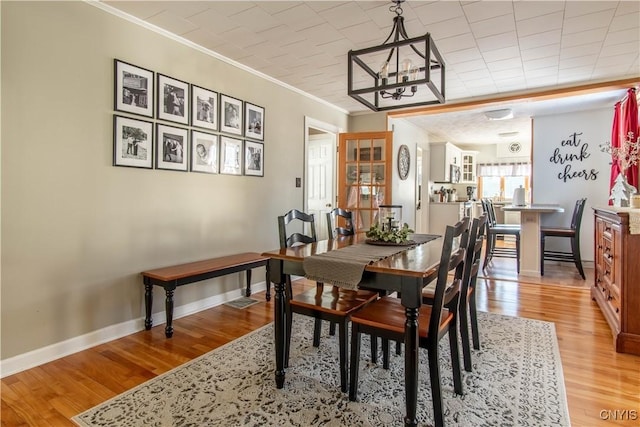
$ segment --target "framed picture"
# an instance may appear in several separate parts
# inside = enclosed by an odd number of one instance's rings
[[[245,137],[264,141],[264,119],[265,115],[264,108],[247,102],[245,102]]]
[[[221,97],[221,109],[220,107],[221,120],[220,127],[221,131],[237,135],[242,135],[243,112],[241,100],[222,94]]]
[[[158,96],[157,115],[158,119],[162,119],[187,125],[189,124],[188,112],[189,108],[189,91],[188,93],[189,84],[185,82],[163,75],[158,73],[158,88],[157,92]]]
[[[114,110],[131,113],[149,117],[153,117],[153,94],[154,74],[152,71],[115,59],[114,62]]]
[[[198,131],[192,130],[191,139],[191,171],[198,172],[202,172],[215,174],[218,173],[218,136],[211,134]]]
[[[264,177],[264,144],[259,142],[250,141],[246,140],[245,143],[245,147],[244,174],[250,176],[257,176]]]
[[[187,129],[174,127],[161,124],[157,124],[157,129],[156,138],[157,144],[156,153],[156,168],[161,169],[170,170],[187,171],[187,159],[188,133]]]
[[[153,165],[152,159],[153,155],[153,123],[151,122],[114,115],[114,151],[113,166],[122,166],[152,169]]]
[[[192,101],[191,114],[191,122],[192,126],[204,128],[212,130],[218,130],[218,93],[207,89],[192,85],[192,92],[191,97]]]
[[[238,175],[242,175],[242,140],[224,136],[221,136],[220,153],[221,160],[220,167],[220,173],[225,174]]]

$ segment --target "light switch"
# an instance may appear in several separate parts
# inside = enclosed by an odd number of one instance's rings
[[[296,177],[295,182],[295,184],[296,188],[300,188],[301,186],[301,179],[300,177]]]

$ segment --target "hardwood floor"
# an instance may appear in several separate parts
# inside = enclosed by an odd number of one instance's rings
[[[264,303],[264,292],[252,296],[262,302],[242,310],[223,305],[175,320],[173,339],[165,339],[162,325],[57,360],[5,378],[1,381],[1,426],[73,426],[72,416],[272,321],[272,303]],[[535,283],[518,282],[509,268],[496,263],[492,268],[501,268],[500,279],[478,279],[478,304],[480,310],[554,322],[561,354],[572,426],[640,425],[640,357],[615,353],[609,328],[595,303],[591,301],[588,287],[591,283],[580,280],[569,265],[559,268]],[[293,285],[297,291],[313,286],[302,280]],[[626,420],[612,420],[614,414]]]

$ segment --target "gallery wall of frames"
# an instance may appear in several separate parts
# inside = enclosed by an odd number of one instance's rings
[[[113,166],[120,166],[164,170],[264,177],[264,139],[265,109],[252,103],[193,84],[119,60],[114,58],[114,110],[119,113],[114,113]]]

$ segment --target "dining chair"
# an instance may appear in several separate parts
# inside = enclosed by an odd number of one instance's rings
[[[517,263],[516,267],[518,274],[520,271],[520,225],[516,224],[509,224],[497,223],[493,202],[489,199],[481,199],[483,210],[487,217],[486,226],[486,248],[483,266],[483,270],[487,268],[489,262],[495,257],[515,258]],[[515,249],[507,247],[500,247],[496,244],[499,236],[503,238],[506,236],[515,236]]]
[[[327,224],[328,238],[331,239],[337,236],[345,236],[354,235],[354,232],[352,218],[352,212],[341,208],[335,208],[326,214],[327,220]]]
[[[443,409],[438,356],[440,339],[448,334],[453,371],[454,389],[457,394],[463,393],[459,359],[458,342],[456,335],[456,314],[443,306],[449,295],[459,295],[461,285],[465,252],[465,247],[458,245],[454,250],[454,239],[461,236],[468,227],[462,220],[453,226],[447,226],[443,241],[435,288],[433,305],[420,305],[418,318],[419,347],[427,348],[435,426],[443,426]],[[361,334],[365,333],[381,336],[385,339],[404,342],[406,317],[404,306],[398,298],[386,296],[371,303],[352,315],[351,357],[349,399],[356,402],[357,396],[360,352]]]
[[[362,290],[353,291],[318,283],[316,288],[294,295],[292,291],[290,276],[287,275],[285,291],[286,295],[285,314],[286,321],[285,368],[289,362],[293,313],[309,316],[315,319],[314,327],[313,346],[319,348],[322,319],[338,324],[339,342],[340,385],[343,392],[347,392],[348,370],[348,336],[347,327],[351,314],[377,298],[378,294],[372,291]],[[291,247],[297,244],[309,244],[317,241],[314,219],[313,215],[294,209],[283,215],[278,217],[280,240],[281,248]],[[294,219],[308,225],[310,235],[297,231],[288,235],[287,227]]]
[[[473,342],[473,348],[479,351],[480,347],[477,316],[476,295],[476,286],[480,263],[486,222],[486,215],[484,214],[479,217],[473,219],[469,233],[468,240],[468,244],[466,248],[465,261],[461,290],[461,296],[458,308],[464,367],[466,371],[472,372],[471,349],[471,339]],[[472,336],[470,340],[469,333],[469,322],[471,328]]]
[[[586,197],[576,201],[573,213],[570,227],[562,227],[544,226],[540,228],[541,258],[541,262],[540,267],[541,275],[544,275],[544,260],[563,262],[573,262],[582,278],[586,280],[581,258],[580,247],[580,232],[581,222],[586,201]],[[571,252],[545,249],[546,237],[558,237],[570,239]]]

